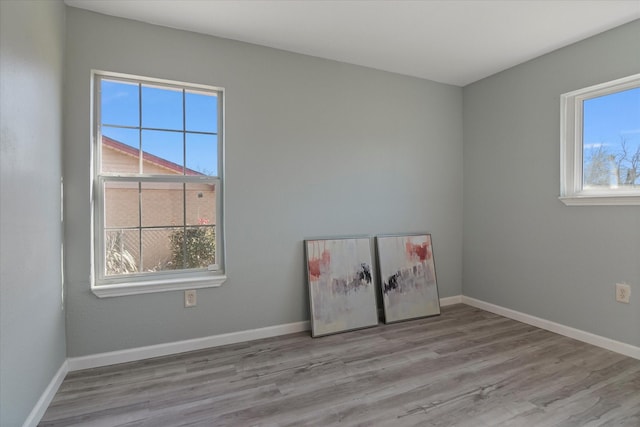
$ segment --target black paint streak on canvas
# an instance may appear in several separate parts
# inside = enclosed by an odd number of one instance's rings
[[[370,267],[367,263],[361,263],[359,268],[352,277],[351,280],[340,278],[336,278],[332,280],[332,288],[335,293],[348,294],[352,291],[358,291],[362,287],[368,286],[372,281],[372,277]]]
[[[383,290],[384,294],[388,294],[392,292],[402,292],[411,289],[416,289],[422,286],[425,282],[429,282],[431,281],[422,263],[406,269],[399,270],[394,274],[389,276],[386,281],[383,282]]]

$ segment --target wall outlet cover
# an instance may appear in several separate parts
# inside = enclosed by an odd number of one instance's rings
[[[628,303],[630,302],[630,298],[631,290],[630,285],[622,283],[617,283],[616,286],[616,301],[624,303]]]
[[[195,307],[197,303],[197,297],[196,290],[186,290],[184,296],[184,306],[188,308],[193,307]]]

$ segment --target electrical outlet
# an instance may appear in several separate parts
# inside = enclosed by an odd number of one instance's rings
[[[630,298],[631,290],[630,285],[622,283],[617,283],[616,286],[616,301],[624,303],[628,303],[630,302]]]
[[[186,290],[184,296],[184,306],[188,308],[191,307],[195,307],[197,302],[196,291],[197,290]]]

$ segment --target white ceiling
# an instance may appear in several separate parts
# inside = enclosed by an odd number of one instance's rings
[[[195,0],[64,0],[67,5],[116,16],[277,48],[461,86],[465,85],[543,54],[636,19],[640,19],[640,0],[431,0],[427,1],[381,0],[374,1],[328,0],[263,0],[259,1]]]

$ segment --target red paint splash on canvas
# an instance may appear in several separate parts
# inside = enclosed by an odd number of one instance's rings
[[[405,252],[408,258],[409,259],[413,259],[418,258],[421,262],[427,260],[431,259],[432,255],[431,249],[429,243],[425,242],[420,244],[412,244],[411,242],[407,242],[405,246]]]
[[[320,278],[322,270],[327,271],[331,263],[331,259],[330,252],[325,249],[322,253],[320,258],[313,258],[309,259],[308,263],[309,275],[311,281],[316,281]]]

